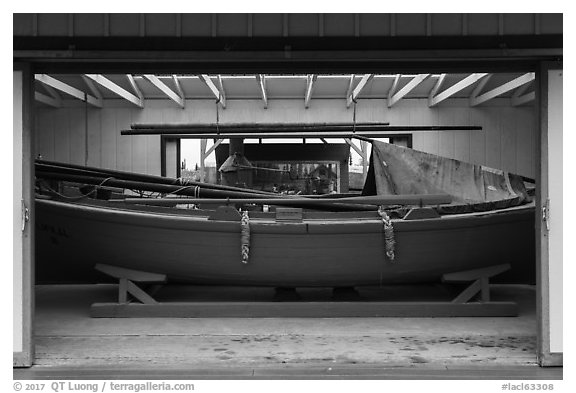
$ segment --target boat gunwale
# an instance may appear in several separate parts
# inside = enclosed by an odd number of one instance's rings
[[[150,209],[145,206],[112,206],[103,201],[92,203],[40,199],[36,201],[51,208],[63,208],[68,210],[68,215],[93,221],[122,223],[128,225],[140,225],[148,227],[211,232],[239,232],[241,224],[237,221],[208,220],[211,210],[196,210],[192,211],[181,209],[176,212],[171,208]],[[251,217],[250,222],[251,233],[365,233],[384,232],[382,220],[376,212],[322,212],[314,218],[305,218],[300,222],[275,221],[275,213],[258,212],[260,217]],[[395,230],[405,232],[425,231],[484,226],[507,222],[534,220],[535,207],[531,204],[490,211],[448,215],[437,218],[410,220],[392,219]]]

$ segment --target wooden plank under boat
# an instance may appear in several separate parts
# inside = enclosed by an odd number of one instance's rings
[[[100,263],[148,272],[166,274],[169,280],[196,284],[307,287],[336,286],[357,286],[438,281],[443,274],[505,263],[517,264],[527,260],[533,251],[529,245],[533,240],[534,208],[532,204],[485,212],[447,215],[436,218],[410,220],[392,219],[396,244],[395,260],[391,261],[385,254],[385,240],[382,220],[376,212],[325,212],[305,213],[302,222],[276,221],[274,213],[254,213],[250,219],[250,254],[248,264],[241,261],[241,224],[237,221],[208,220],[210,212],[199,210],[183,210],[135,205],[122,207],[107,201],[69,202],[45,199],[36,199],[36,234],[39,266],[51,260],[52,268],[59,265],[90,270]]]

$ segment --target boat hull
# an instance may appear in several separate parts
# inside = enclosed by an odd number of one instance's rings
[[[250,220],[250,256],[247,264],[241,262],[241,222],[210,220],[200,212],[184,214],[163,213],[161,209],[133,209],[39,200],[36,204],[36,240],[37,270],[51,281],[56,281],[59,273],[76,272],[79,282],[94,276],[94,264],[108,264],[142,271],[166,274],[169,280],[196,284],[295,287],[358,286],[439,281],[443,274],[505,263],[522,266],[534,256],[534,208],[530,206],[512,208],[493,212],[446,216],[437,219],[393,221],[396,244],[395,261],[386,258],[383,225],[377,215],[362,214],[357,218],[350,214],[325,213],[315,218],[296,223],[275,221],[272,214]]]

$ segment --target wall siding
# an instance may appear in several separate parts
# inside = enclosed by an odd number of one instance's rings
[[[356,112],[356,122],[388,122],[392,125],[478,125],[483,127],[483,131],[426,131],[413,133],[413,148],[431,153],[496,168],[531,177],[535,177],[535,109],[531,106],[511,108],[505,99],[496,99],[489,105],[470,108],[466,99],[456,100],[429,109],[426,99],[404,99],[392,108],[388,108],[384,99],[368,99],[358,101]],[[88,136],[88,165],[158,175],[161,171],[160,154],[160,136],[120,136],[120,130],[129,128],[131,123],[215,123],[217,118],[215,102],[211,100],[187,100],[185,109],[176,108],[170,100],[147,100],[145,109],[138,109],[123,102],[113,100],[102,109],[88,108],[88,123],[85,122],[85,108],[81,106],[56,109],[38,106],[36,129],[37,152],[45,159],[79,164],[83,164],[85,159],[84,137]],[[220,123],[257,122],[268,123],[353,122],[353,108],[346,108],[345,103],[338,100],[320,99],[313,101],[309,109],[305,109],[303,100],[270,100],[268,109],[264,109],[260,100],[228,100],[226,109],[218,108],[218,115]]]
[[[189,36],[208,37],[244,37],[257,36],[280,37],[284,35],[291,37],[304,36],[312,37],[331,36],[455,36],[476,35],[495,36],[503,34],[516,35],[563,34],[563,14],[462,14],[458,13],[446,14],[437,13],[427,14],[33,14],[13,14],[13,36],[37,36],[152,37],[185,37]]]

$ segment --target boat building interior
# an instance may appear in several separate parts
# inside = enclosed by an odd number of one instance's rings
[[[14,150],[13,379],[563,379],[562,242],[562,14],[254,14],[13,14]],[[481,191],[480,208],[454,191],[459,204],[443,201],[444,190]],[[182,234],[186,220],[195,220],[209,210],[205,228]],[[491,192],[520,197],[529,206],[501,205]],[[474,221],[466,230],[458,230],[457,218]],[[378,236],[363,238],[364,227],[376,228]],[[404,172],[393,173],[396,159],[407,164]],[[90,200],[77,214],[67,206]],[[396,199],[381,199],[386,183]],[[166,212],[172,227],[155,220]],[[139,203],[146,203],[146,214],[135,210]],[[232,225],[235,233],[219,234]],[[508,213],[489,214],[494,207]],[[354,228],[340,235],[346,224]]]

